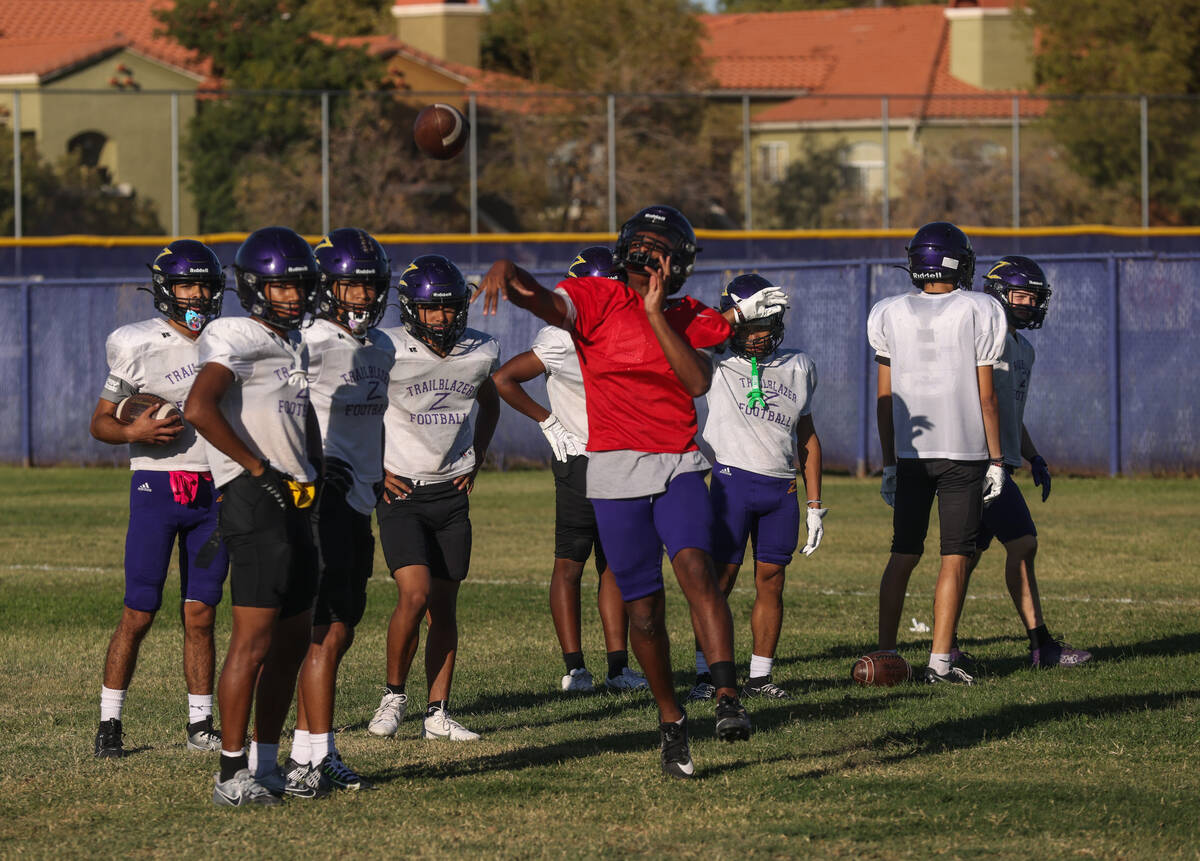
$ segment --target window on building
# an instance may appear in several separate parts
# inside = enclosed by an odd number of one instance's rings
[[[757,144],[759,178],[762,182],[773,184],[781,182],[785,175],[787,167],[787,143],[779,141],[768,141]]]

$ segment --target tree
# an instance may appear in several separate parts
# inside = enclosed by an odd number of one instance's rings
[[[715,121],[714,108],[699,94],[712,84],[702,49],[703,28],[693,6],[685,0],[495,0],[486,23],[483,51],[485,67],[527,78],[540,90],[509,110],[492,110],[485,119],[492,124],[481,186],[501,189],[524,228],[570,230],[607,229],[607,123],[604,93],[617,94],[614,106],[618,221],[644,205],[659,201],[680,207],[697,225],[730,226],[720,213],[739,205],[730,183],[730,154],[738,143],[738,127]]]
[[[765,212],[754,219],[763,227],[787,229],[858,227],[877,219],[878,207],[859,189],[855,172],[845,165],[846,144],[842,140],[827,146],[819,146],[810,134],[803,139],[801,156],[789,163],[783,180],[771,187]]]
[[[157,235],[165,232],[155,213],[155,206],[151,200],[122,192],[109,184],[100,170],[82,164],[77,154],[66,155],[53,165],[42,159],[30,138],[22,142],[22,174],[21,189],[23,234],[28,236],[73,234],[132,235]],[[12,236],[15,226],[15,213],[13,205],[13,158],[12,135],[0,135],[0,232]]]
[[[346,48],[316,34],[315,11],[330,5],[296,0],[177,0],[156,13],[174,40],[212,60],[213,73],[229,89],[201,100],[185,143],[188,182],[197,202],[201,232],[257,227],[238,207],[234,187],[246,183],[245,173],[313,137],[312,115],[319,114],[318,90],[367,89],[381,85],[383,65],[360,48]],[[347,9],[370,12],[378,3],[356,0]],[[270,90],[287,92],[249,93]]]
[[[718,7],[719,11],[726,13],[768,12],[808,10],[822,10],[884,6],[898,6],[927,4],[930,0],[719,0]]]
[[[1048,121],[1075,169],[1097,187],[1135,199],[1140,196],[1140,113],[1137,99],[1089,98],[1096,95],[1155,94],[1149,102],[1149,181],[1155,221],[1169,223],[1200,223],[1200,133],[1200,0],[1143,0],[1134,4],[1118,0],[1029,0],[1030,24],[1038,31],[1037,80],[1046,92],[1071,98],[1051,103]]]

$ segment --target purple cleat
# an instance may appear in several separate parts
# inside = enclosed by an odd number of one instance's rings
[[[1087,662],[1092,658],[1092,654],[1087,651],[1074,648],[1070,645],[1060,640],[1053,639],[1048,644],[1031,650],[1030,654],[1031,666],[1035,669],[1044,669],[1062,666],[1063,667],[1077,666]]]

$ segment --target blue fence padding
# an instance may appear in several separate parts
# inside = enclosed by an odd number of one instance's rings
[[[1062,255],[1039,257],[1055,290],[1045,328],[1027,334],[1038,350],[1026,420],[1034,440],[1055,469],[1088,472],[1200,472],[1200,382],[1192,371],[1200,357],[1200,292],[1200,256]],[[61,278],[36,282],[0,282],[0,374],[12,384],[0,388],[0,462],[21,463],[28,455],[33,463],[126,464],[126,450],[94,441],[87,426],[105,376],[104,338],[117,326],[154,315],[148,295],[136,289],[145,282],[137,274],[124,278]],[[874,408],[875,371],[865,336],[866,311],[878,300],[909,288],[907,276],[889,258],[775,262],[700,268],[688,283],[689,293],[714,305],[724,284],[736,273],[757,268],[793,296],[784,345],[807,351],[816,362],[819,380],[813,415],[829,468],[878,469],[879,457]],[[534,423],[505,407],[492,450],[502,464],[520,460],[546,461],[548,448]],[[471,325],[496,336],[504,359],[528,348],[541,323],[531,316],[503,303],[497,316],[482,317],[480,305],[471,308]],[[22,433],[26,418],[21,384],[29,361],[29,443]],[[548,285],[557,281],[562,263],[535,273]],[[243,315],[232,288],[225,299],[225,314]],[[529,391],[544,403],[544,385],[535,380]],[[399,325],[398,309],[391,307],[383,325]],[[977,269],[982,273],[993,258],[982,255]],[[482,268],[463,264],[469,275],[478,277]]]

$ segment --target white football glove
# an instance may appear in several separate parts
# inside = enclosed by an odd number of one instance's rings
[[[883,467],[880,494],[882,498],[889,507],[894,507],[897,485],[897,467],[893,465]]]
[[[829,508],[806,508],[806,524],[808,536],[807,542],[801,552],[806,556],[810,556],[819,548],[823,535],[823,519],[828,512]]]
[[[733,305],[739,322],[745,322],[768,317],[784,311],[788,308],[789,301],[786,293],[778,288],[768,288],[760,291],[745,299],[739,300]]]
[[[585,448],[581,440],[568,430],[555,415],[551,414],[546,420],[539,422],[539,426],[551,447],[553,456],[556,460],[564,462],[571,456],[584,454]]]
[[[1000,494],[1007,477],[1007,473],[1002,465],[996,464],[989,464],[984,478],[983,489],[983,502],[985,506],[997,498]]]

